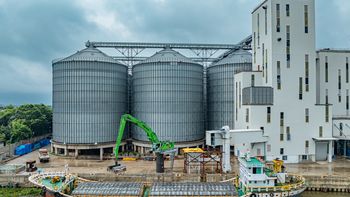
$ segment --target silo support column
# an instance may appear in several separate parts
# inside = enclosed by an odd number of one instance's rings
[[[74,155],[76,159],[78,156],[78,149],[75,149],[75,155]]]
[[[328,162],[332,162],[332,158],[334,150],[333,149],[333,141],[330,140],[328,146]]]
[[[100,160],[103,160],[103,148],[100,148]]]
[[[68,147],[64,148],[64,155],[67,156],[68,156],[68,148],[66,148]]]
[[[343,147],[344,145],[343,151],[343,155],[346,156],[347,144],[347,140],[344,140]],[[338,143],[339,143],[339,142],[338,141]]]

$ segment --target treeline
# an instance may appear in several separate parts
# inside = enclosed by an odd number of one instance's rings
[[[0,107],[0,141],[4,141],[8,143],[13,143],[22,140],[52,132],[52,111],[51,107],[46,105],[40,104],[27,104],[16,107],[11,105],[7,106]]]

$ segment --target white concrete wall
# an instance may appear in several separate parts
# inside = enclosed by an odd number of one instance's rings
[[[273,106],[262,105],[258,106],[238,106],[238,116],[235,125],[235,129],[259,129],[264,126],[264,133],[270,137],[266,145],[271,147],[266,156],[268,160],[278,157],[287,156],[286,163],[295,163],[300,161],[301,155],[306,155],[314,159],[315,151],[315,142],[313,138],[319,137],[319,127],[323,126],[323,137],[332,137],[332,130],[331,117],[327,123],[324,115],[326,106],[322,105],[316,105],[316,70],[315,29],[315,21],[314,0],[268,0],[252,13],[253,44],[253,69],[263,71],[255,77],[256,84],[260,82],[265,86],[272,87],[274,91],[274,101]],[[250,86],[250,80],[249,73],[240,73],[235,76],[236,82],[241,83],[241,88]],[[291,56],[290,67],[287,66],[286,49],[286,26],[290,25],[290,52]],[[280,32],[276,32],[276,4],[280,4]],[[304,5],[308,5],[308,33],[304,33]],[[309,88],[306,92],[306,86],[305,55],[308,55],[309,69],[308,80]],[[277,88],[277,61],[280,61],[281,90]],[[299,78],[302,77],[302,99],[299,99]],[[267,123],[267,107],[271,107],[271,122]],[[284,123],[282,127],[280,125],[280,113],[284,112]],[[286,4],[290,4],[290,16],[286,17]],[[305,110],[309,109],[309,122],[305,122]],[[265,34],[265,5],[267,16],[267,34]],[[291,140],[287,140],[287,127],[291,128],[290,129]],[[246,122],[246,109],[249,109],[249,122]],[[280,135],[281,131],[284,135],[284,139],[280,141]],[[284,155],[280,154],[280,148],[284,148]],[[329,111],[329,116],[332,117],[332,110],[330,106]],[[306,141],[309,141],[309,148],[305,147]],[[257,20],[259,14],[259,29]],[[258,34],[260,38],[260,43],[258,43]]]
[[[346,96],[350,94],[349,89],[350,91],[350,76],[348,81],[346,81],[346,73],[347,73],[346,66],[347,58],[349,65],[350,63],[350,51],[338,50],[322,50],[317,52],[317,57],[319,61],[318,66],[320,70],[319,74],[320,84],[319,83],[320,89],[319,93],[320,97],[320,103],[325,105],[326,101],[326,92],[328,92],[328,103],[333,106],[333,114],[335,117],[340,116],[349,116],[349,109],[346,108],[346,100],[347,102]],[[328,82],[326,82],[326,67],[325,69],[326,57],[328,60]],[[339,70],[341,75],[341,90],[338,89],[338,82]],[[339,95],[341,96],[341,100],[338,99]],[[350,70],[350,64],[348,69]]]

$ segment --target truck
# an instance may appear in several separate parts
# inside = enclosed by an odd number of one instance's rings
[[[44,162],[49,162],[50,158],[49,153],[48,155],[48,150],[46,149],[39,149],[39,161],[43,163]]]

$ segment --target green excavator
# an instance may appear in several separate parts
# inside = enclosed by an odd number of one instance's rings
[[[152,151],[155,152],[156,156],[156,169],[157,173],[163,173],[164,171],[164,156],[165,154],[169,154],[171,158],[171,170],[173,167],[173,163],[176,150],[175,150],[174,146],[174,142],[168,141],[160,141],[157,136],[156,134],[145,122],[141,121],[129,114],[125,114],[121,116],[119,130],[115,148],[115,165],[107,167],[109,168],[107,169],[114,172],[118,172],[126,169],[126,167],[120,164],[118,164],[119,148],[121,143],[125,128],[127,122],[133,123],[134,124],[142,129],[146,133],[148,138],[152,144]]]

